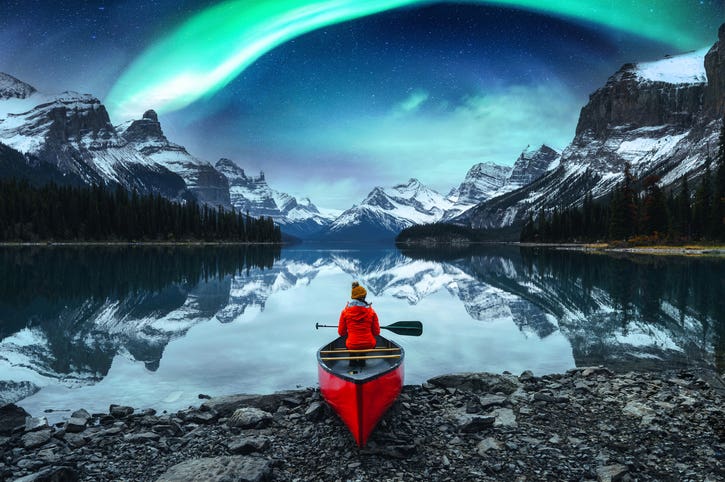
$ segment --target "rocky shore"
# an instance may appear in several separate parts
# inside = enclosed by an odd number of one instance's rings
[[[357,448],[346,428],[313,388],[267,395],[236,395],[203,400],[200,406],[170,414],[113,405],[106,414],[91,414],[81,408],[65,421],[50,427],[44,417],[30,417],[16,405],[0,406],[0,480],[45,481],[276,481],[483,480],[713,481],[725,479],[725,406],[719,377],[703,379],[691,371],[615,374],[603,367],[575,369],[564,374],[542,376],[480,373],[439,376],[422,385],[408,386],[382,420],[364,449]]]

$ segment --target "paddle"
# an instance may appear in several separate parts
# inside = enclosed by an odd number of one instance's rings
[[[386,329],[400,335],[415,336],[419,336],[422,334],[423,330],[422,322],[418,321],[399,321],[389,325],[379,327],[382,329]],[[316,323],[315,328],[318,329],[321,327],[334,328],[338,327],[335,325],[327,325]]]

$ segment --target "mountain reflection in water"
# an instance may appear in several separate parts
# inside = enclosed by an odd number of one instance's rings
[[[305,245],[282,250],[269,247],[101,247],[3,248],[0,256],[0,402],[17,401],[33,413],[49,409],[107,410],[109,402],[171,410],[198,403],[197,394],[261,393],[316,384],[315,350],[335,335],[334,330],[314,330],[315,321],[334,324],[349,294],[350,280],[360,279],[384,324],[398,320],[421,319],[425,326],[423,337],[395,337],[407,349],[406,383],[418,383],[441,373],[465,371],[533,371],[539,374],[600,363],[617,370],[670,368],[680,366],[725,367],[725,279],[724,260],[659,257],[618,258],[574,252],[512,247],[489,247],[455,252],[383,249],[319,249]]]

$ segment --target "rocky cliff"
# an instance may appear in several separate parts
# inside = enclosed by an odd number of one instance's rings
[[[163,132],[155,111],[149,110],[144,113],[142,119],[132,121],[120,127],[121,136],[135,149],[148,158],[177,174],[183,179],[187,187],[200,202],[214,206],[220,205],[226,208],[231,208],[229,186],[226,177],[214,168],[210,163],[192,156],[183,146],[169,142]]]
[[[588,103],[582,108],[574,139],[561,155],[559,166],[523,188],[490,199],[454,219],[455,223],[477,228],[493,228],[517,225],[530,213],[559,206],[579,205],[587,193],[591,192],[595,198],[606,195],[623,177],[624,166],[629,163],[635,176],[641,178],[651,175],[659,175],[661,187],[667,188],[675,184],[682,176],[697,177],[703,170],[706,160],[714,156],[725,98],[725,57],[721,53],[720,44],[724,42],[725,28],[720,27],[719,40],[713,47],[651,62],[624,65],[599,89],[591,95]]]

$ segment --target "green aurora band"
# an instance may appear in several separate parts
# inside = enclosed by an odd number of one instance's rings
[[[129,119],[137,117],[146,109],[153,108],[162,113],[181,109],[205,96],[210,96],[220,90],[260,57],[274,48],[296,37],[319,28],[396,8],[435,3],[429,0],[226,0],[193,16],[168,35],[154,44],[133,61],[109,92],[106,102],[115,118]],[[711,12],[705,12],[682,0],[470,0],[459,3],[477,3],[517,8],[589,22],[661,42],[681,51],[703,47],[713,40],[713,31],[695,27],[706,13],[716,29],[723,16],[722,8],[710,7]]]

